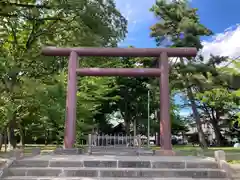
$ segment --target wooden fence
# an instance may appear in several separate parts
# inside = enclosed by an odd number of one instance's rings
[[[88,137],[88,145],[95,146],[119,146],[134,147],[138,147],[142,145],[141,138],[140,136],[134,136],[136,137],[129,135],[131,136],[121,135],[97,135],[89,134]]]

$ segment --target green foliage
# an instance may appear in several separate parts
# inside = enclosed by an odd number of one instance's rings
[[[195,47],[200,50],[202,46],[199,37],[202,36],[210,35],[213,33],[199,22],[199,18],[197,14],[197,8],[190,8],[187,1],[181,1],[170,3],[166,0],[160,0],[155,2],[157,3],[151,8],[151,10],[157,18],[160,18],[160,22],[156,23],[151,29],[152,31],[150,35],[156,39],[157,45],[162,45],[160,44],[167,40],[170,41],[176,46],[179,47]],[[181,33],[185,34],[183,38],[180,37]]]
[[[212,107],[219,109],[223,109],[228,110],[231,108],[233,109],[235,105],[235,109],[236,107],[236,103],[238,99],[237,98],[235,94],[236,93],[233,93],[224,88],[215,88],[208,91],[203,91],[205,92],[199,93],[197,94],[196,98],[201,100],[202,103],[207,104]]]
[[[231,90],[231,94],[234,98],[235,96],[235,101],[232,102],[233,103],[235,102],[236,110],[234,111],[235,119],[233,119],[231,123],[233,124],[237,122],[240,122],[239,102],[240,95],[239,78],[240,77],[239,70],[240,65],[239,60],[239,58],[234,59],[230,59],[230,57],[227,65],[223,66],[220,68],[219,69],[221,72],[227,75],[227,81]]]
[[[119,41],[125,37],[127,21],[115,7],[115,3],[111,0],[107,1],[96,0],[92,1],[87,0],[81,1],[68,0],[64,1],[52,0],[43,0],[37,4],[35,0],[21,1],[12,1],[4,0],[0,2],[0,53],[0,90],[1,94],[0,101],[0,110],[1,134],[9,128],[15,129],[16,135],[20,136],[21,141],[31,142],[33,139],[37,142],[46,143],[56,140],[56,143],[61,143],[63,135],[65,117],[66,89],[66,75],[67,59],[60,57],[50,57],[40,56],[42,45],[67,46],[116,46]],[[89,78],[83,78],[79,80],[80,88],[78,95],[77,115],[78,119],[78,130],[79,134],[88,133],[92,125],[94,127],[93,118],[98,111],[100,104],[107,99],[106,94],[113,90],[108,85],[112,81],[111,79]],[[105,62],[100,61],[99,66]]]
[[[203,61],[203,57],[199,56],[195,58],[180,58],[177,62],[172,62],[170,80],[172,89],[173,87],[178,92],[186,96],[188,100],[186,105],[191,107],[198,131],[200,143],[203,147],[208,147],[201,127],[202,122],[207,122],[211,123],[215,132],[218,145],[220,145],[222,139],[220,128],[220,122],[228,117],[228,122],[231,122],[231,118],[229,114],[234,114],[238,108],[237,99],[230,89],[230,78],[229,74],[218,68],[219,64],[226,63],[229,59],[226,57],[212,56],[207,60]],[[200,37],[212,35],[211,31],[201,23],[197,13],[197,9],[190,7],[187,1],[177,1],[169,2],[165,0],[159,0],[153,6],[151,10],[160,21],[150,28],[152,29],[151,36],[155,38],[158,46],[166,43],[172,47],[196,47],[199,51],[202,47]],[[226,67],[224,71],[228,71]],[[203,114],[198,113],[203,111]]]

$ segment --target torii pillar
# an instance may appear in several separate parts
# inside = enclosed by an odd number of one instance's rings
[[[78,54],[74,51],[73,50],[70,54],[69,58],[68,67],[68,78],[67,89],[66,108],[66,113],[65,128],[64,143],[64,147],[65,149],[74,148],[72,147],[75,142],[76,135],[75,131],[76,127],[76,116],[77,96],[77,76],[76,72],[78,65]]]

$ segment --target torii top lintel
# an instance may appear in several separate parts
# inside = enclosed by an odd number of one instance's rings
[[[167,52],[168,57],[195,57],[197,53],[197,49],[195,48],[185,48],[187,47],[181,48],[89,48],[91,47],[83,48],[66,48],[50,47],[46,47],[42,49],[42,54],[49,56],[69,56],[72,51],[76,51],[79,56],[96,56],[117,57],[159,57],[161,53],[165,52],[166,54]]]

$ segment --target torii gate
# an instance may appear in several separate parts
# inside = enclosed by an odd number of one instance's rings
[[[77,75],[86,76],[128,76],[137,77],[141,76],[150,77],[160,77],[160,125],[161,149],[169,151],[172,151],[171,136],[170,107],[169,86],[169,68],[168,57],[192,57],[196,56],[197,52],[197,48],[69,48],[45,47],[42,53],[48,56],[69,56],[68,73],[67,97],[66,104],[66,116],[65,127],[64,144],[64,148],[72,148],[75,142],[76,130],[76,113]],[[78,59],[79,55],[80,57],[89,56],[121,57],[159,57],[159,68],[78,68]]]

